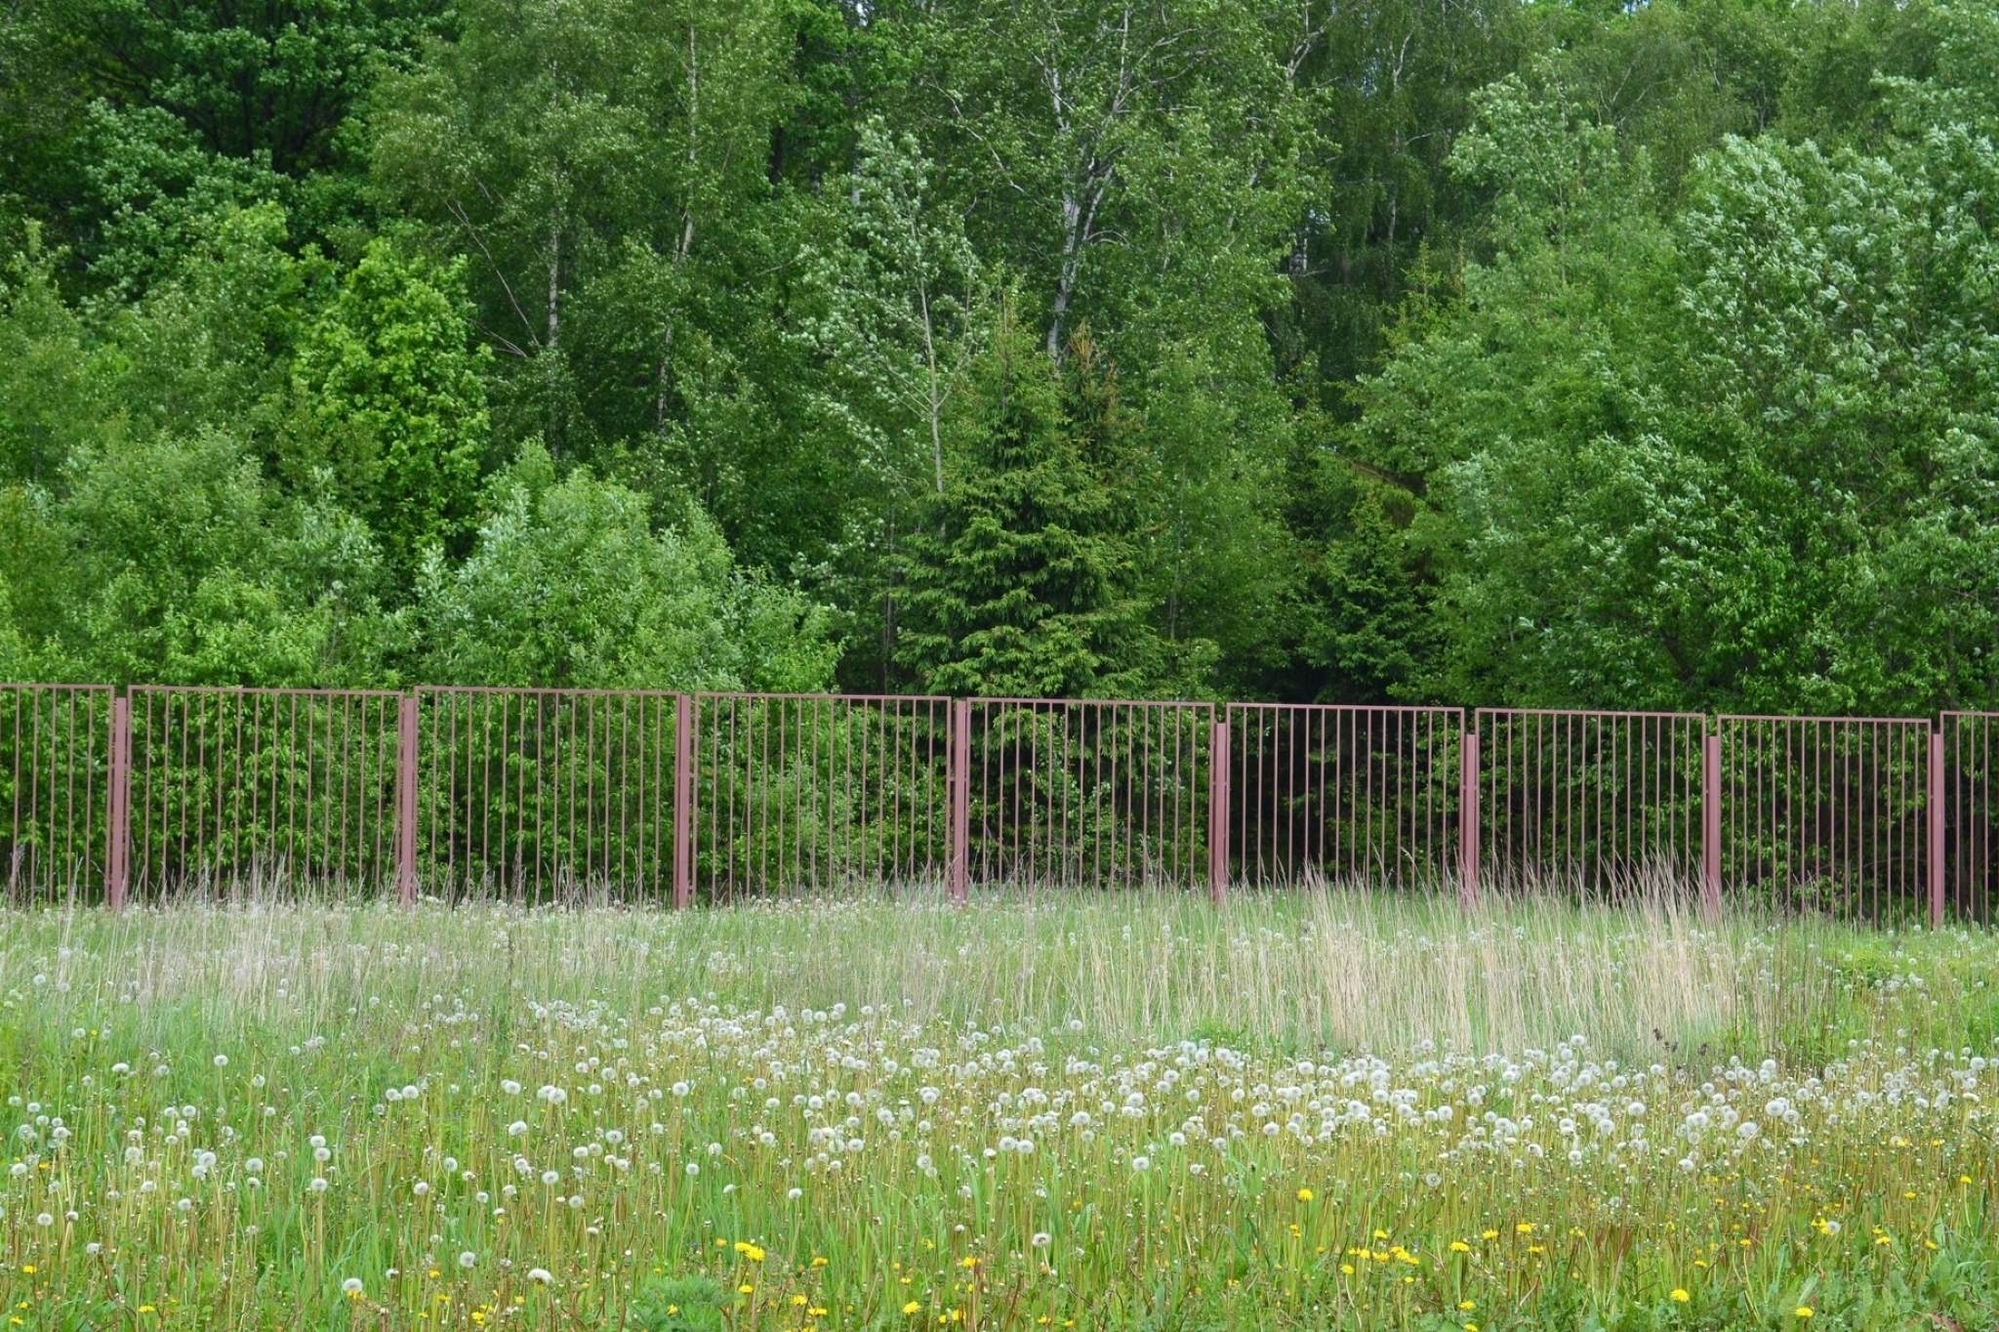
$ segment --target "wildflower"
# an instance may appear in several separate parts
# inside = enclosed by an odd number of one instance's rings
[[[1047,1232],[1036,1232],[1031,1238],[1031,1246],[1038,1249],[1050,1247],[1053,1237]]]
[[[754,1290],[754,1286],[749,1283],[744,1283],[738,1286],[739,1294],[748,1295],[752,1294]]]
[[[545,1285],[552,1283],[552,1276],[548,1269],[537,1267],[530,1269],[527,1275],[529,1281]]]
[[[1302,1187],[1297,1190],[1296,1195],[1297,1201],[1301,1203],[1309,1203],[1313,1201],[1314,1197],[1313,1190],[1308,1187]]]
[[[1682,1288],[1675,1288],[1670,1292],[1670,1297],[1674,1302],[1683,1304],[1689,1302],[1691,1297],[1688,1291]]]
[[[901,1313],[906,1316],[916,1314],[920,1312],[922,1306],[916,1300],[910,1300],[902,1306]]]
[[[1795,1317],[1800,1320],[1808,1320],[1814,1316],[1814,1311],[1812,1307],[1800,1305],[1795,1311]]]
[[[1467,1243],[1461,1240],[1452,1240],[1449,1245],[1449,1251],[1453,1253],[1465,1254],[1471,1252],[1471,1246]]]
[[[458,1264],[461,1269],[469,1270],[476,1266],[477,1260],[476,1254],[470,1251],[463,1251],[458,1258]]]
[[[343,1292],[349,1299],[356,1300],[360,1299],[365,1291],[364,1283],[358,1277],[350,1277],[343,1280],[341,1288]]]
[[[1468,1299],[1459,1301],[1457,1308],[1462,1312],[1469,1312],[1475,1310],[1476,1306],[1475,1301]]]
[[[745,1242],[738,1241],[734,1246],[734,1251],[751,1262],[762,1262],[766,1256],[766,1252],[762,1247]]]
[[[1515,1231],[1517,1234],[1524,1235],[1532,1234],[1535,1228],[1534,1223],[1523,1221],[1515,1225]]]
[[[806,1296],[802,1294],[794,1294],[790,1299],[790,1304],[794,1307],[803,1307],[808,1304],[808,1300]]]

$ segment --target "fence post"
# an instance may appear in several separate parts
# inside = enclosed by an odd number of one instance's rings
[[[416,849],[417,837],[418,731],[419,707],[417,694],[413,693],[398,698],[398,746],[396,807],[397,813],[397,884],[399,900],[403,906],[414,906],[417,899]]]
[[[949,809],[947,855],[948,892],[953,903],[963,905],[968,899],[969,858],[970,699],[953,699],[948,748],[948,787]]]
[[[1209,790],[1209,839],[1211,898],[1215,905],[1222,905],[1228,892],[1231,819],[1231,729],[1225,713],[1224,718],[1211,723]]]
[[[1478,898],[1481,842],[1480,819],[1480,739],[1477,729],[1477,719],[1474,713],[1467,724],[1461,724],[1460,843],[1459,873],[1461,902],[1467,909],[1475,906]]]
[[[110,717],[111,730],[108,764],[105,874],[106,902],[111,910],[120,910],[126,904],[129,886],[131,751],[130,696],[114,694]]]
[[[1928,875],[1929,917],[1931,930],[1942,928],[1944,913],[1945,891],[1945,795],[1944,734],[1939,729],[1930,733],[1928,797]]]
[[[1703,850],[1701,896],[1704,911],[1711,917],[1719,916],[1722,902],[1721,835],[1721,738],[1717,732],[1703,737],[1702,790],[1702,846]]]
[[[693,762],[694,711],[692,698],[684,693],[676,696],[673,807],[673,846],[672,901],[675,909],[686,909],[692,903],[692,803],[694,783]]]

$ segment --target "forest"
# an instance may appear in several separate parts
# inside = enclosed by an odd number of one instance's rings
[[[1999,704],[1999,7],[1978,0],[19,0],[0,11],[0,679],[390,687],[416,683],[1373,702],[1892,714]]]

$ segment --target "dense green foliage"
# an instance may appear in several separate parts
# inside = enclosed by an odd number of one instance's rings
[[[1656,0],[1653,4],[1054,0],[665,0],[320,0],[246,8],[203,0],[27,0],[0,13],[0,675],[287,685],[440,682],[1207,696],[1872,712],[1999,706],[1999,213],[1999,17],[1973,0]]]

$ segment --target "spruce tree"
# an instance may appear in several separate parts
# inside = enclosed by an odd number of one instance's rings
[[[1132,507],[1117,484],[1124,454],[1122,418],[1106,359],[1094,353],[1059,371],[1004,302],[994,338],[973,365],[965,394],[952,418],[951,465],[943,493],[903,556],[904,604],[898,657],[926,689],[940,693],[1040,697],[1144,694],[1160,655],[1136,588],[1136,545],[1130,532]]]

